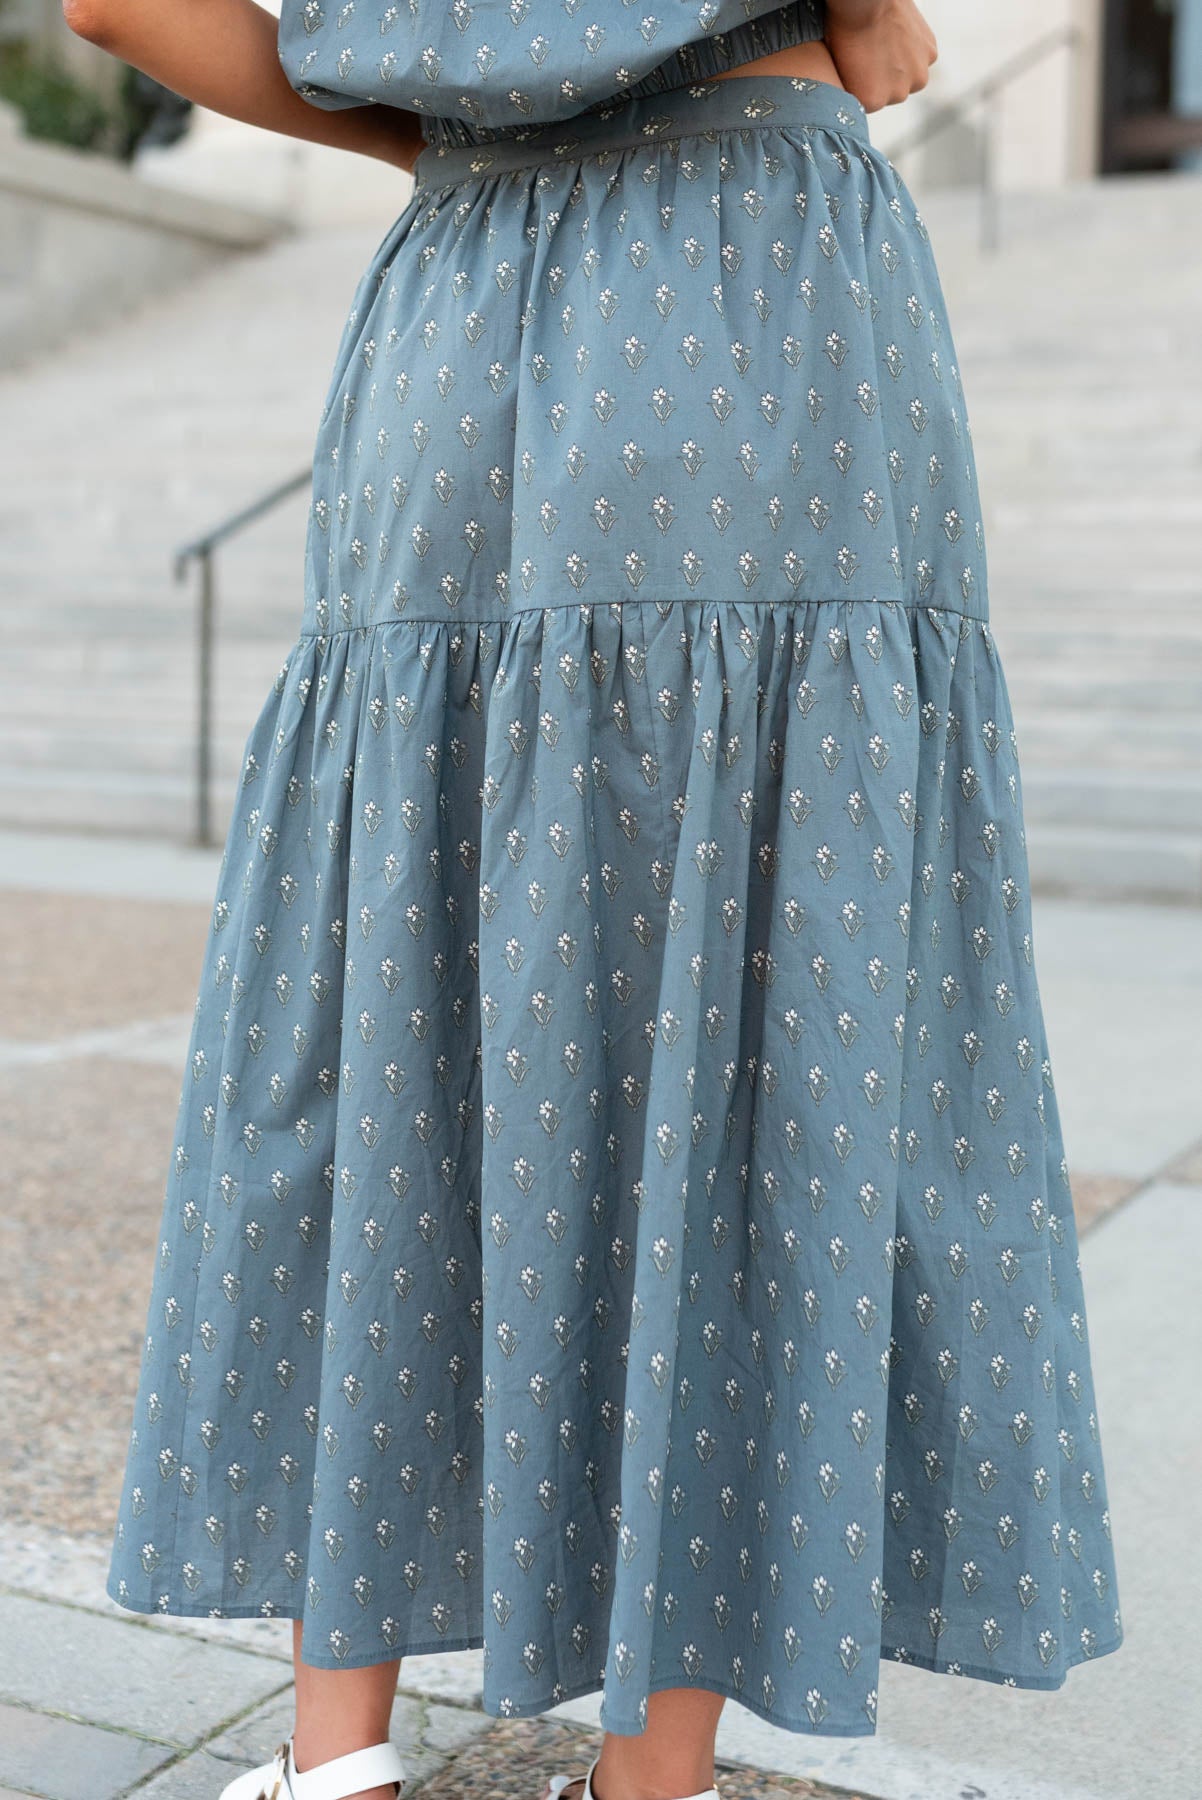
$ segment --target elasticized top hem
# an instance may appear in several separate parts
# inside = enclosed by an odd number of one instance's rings
[[[774,52],[801,43],[821,40],[824,32],[824,7],[819,0],[792,0],[789,5],[682,46],[636,82],[580,110],[579,118],[624,104],[633,99],[669,92],[716,76]],[[446,117],[420,113],[421,130],[426,142],[436,146],[467,146],[496,142],[531,129],[529,123],[493,127],[475,124],[463,117]]]

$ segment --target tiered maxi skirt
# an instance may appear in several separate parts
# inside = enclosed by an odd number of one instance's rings
[[[109,1593],[145,1613],[302,1617],[304,1659],[334,1669],[483,1644],[485,1708],[518,1717],[601,1687],[607,1727],[638,1733],[651,1691],[700,1686],[798,1732],[872,1733],[881,1657],[1027,1688],[1057,1688],[1071,1665],[1113,1651],[1122,1637],[1074,1218],[1035,971],[1016,734],[988,615],[985,548],[964,392],[927,231],[856,100],[832,85],[780,76],[717,79],[482,143],[449,120],[419,158],[416,189],[358,286],[318,428],[301,631],[251,732],[216,895],[171,1163]]]

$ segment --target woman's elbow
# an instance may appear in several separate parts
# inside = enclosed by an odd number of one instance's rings
[[[62,0],[63,15],[68,28],[76,35],[104,49],[112,49],[115,38],[116,9],[112,0]]]

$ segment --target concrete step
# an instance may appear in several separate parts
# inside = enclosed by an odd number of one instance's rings
[[[158,729],[124,728],[117,722],[90,721],[70,731],[4,728],[0,733],[0,760],[7,769],[19,769],[28,780],[47,773],[69,778],[71,773],[100,768],[125,781],[185,776],[195,761],[190,724],[185,718],[174,731],[162,724]],[[233,780],[240,770],[245,734],[229,728],[215,732],[213,742],[213,769],[217,781]]]
[[[1124,831],[1095,825],[1029,824],[1026,834],[1032,885],[1037,890],[1094,899],[1168,901],[1195,906],[1202,905],[1202,832],[1184,833],[1142,830]]]
[[[1092,712],[1156,709],[1165,724],[1164,714],[1171,715],[1174,725],[1189,730],[1196,717],[1196,709],[1202,682],[1202,667],[1197,670],[1165,663],[1157,670],[1133,671],[1119,662],[1117,666],[1063,664],[1034,666],[1013,658],[1007,667],[1007,679],[1013,698],[1027,712],[1046,716],[1047,709],[1085,708]]]
[[[1023,770],[1042,767],[1088,769],[1107,775],[1131,770],[1197,774],[1202,768],[1202,736],[1196,715],[1145,716],[1120,712],[1099,713],[1086,709],[1062,709],[1049,719],[1038,709],[1028,709],[1020,700],[1014,704],[1015,730]]]
[[[992,607],[993,638],[1007,669],[1048,667],[1065,661],[1115,670],[1145,664],[1166,669],[1182,659],[1195,666],[1202,651],[1202,592],[1175,616],[1173,608],[1154,596],[1149,602],[1129,596],[1125,610],[1110,617],[1090,616],[1088,607],[1069,598],[1056,610],[1035,605],[1026,607],[1003,591]],[[1187,615],[1191,608],[1200,614],[1196,629]]]
[[[1095,829],[1202,837],[1202,769],[1193,775],[1176,770],[1151,771],[1092,770],[1043,762],[1024,768],[1021,777],[1025,817],[1029,827],[1078,826],[1085,820]]]
[[[39,771],[27,774],[0,769],[0,818],[5,824],[42,830],[86,830],[104,833],[159,837],[178,842],[193,841],[196,823],[195,789],[191,782],[179,776],[138,773],[132,776],[109,770]],[[212,795],[212,836],[220,844],[232,813],[232,784],[217,782]]]

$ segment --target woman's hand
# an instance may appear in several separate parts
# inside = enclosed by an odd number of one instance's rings
[[[902,101],[928,85],[930,65],[936,60],[938,52],[934,34],[913,0],[828,0],[824,39],[843,83],[869,113]]]

